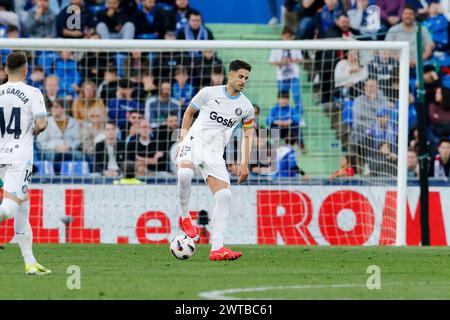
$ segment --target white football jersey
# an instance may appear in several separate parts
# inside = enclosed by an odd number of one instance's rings
[[[254,116],[254,109],[250,101],[242,92],[235,96],[230,96],[226,90],[225,85],[220,86],[206,87],[198,92],[191,102],[192,106],[200,111],[198,117],[194,122],[188,133],[194,139],[201,142],[204,147],[223,153],[224,149],[231,137],[236,127],[244,121],[244,127],[251,127]]]
[[[47,113],[44,102],[43,96],[40,90],[21,82],[8,82],[0,86],[0,164],[25,163],[33,163],[33,131],[34,119],[38,117],[46,117]]]

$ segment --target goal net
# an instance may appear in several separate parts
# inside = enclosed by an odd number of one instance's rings
[[[204,41],[36,40],[22,39],[18,41],[1,39],[3,67],[8,52],[18,49],[27,51],[29,59],[28,83],[41,89],[45,95],[50,125],[35,141],[34,169],[30,194],[34,241],[40,243],[166,243],[180,231],[177,201],[175,156],[177,144],[177,132],[184,112],[193,96],[205,86],[226,84],[229,63],[235,59],[245,60],[253,67],[244,93],[255,106],[255,131],[248,182],[237,186],[235,171],[240,161],[242,126],[238,127],[224,154],[232,183],[233,200],[225,242],[231,244],[360,245],[403,245],[405,240],[406,192],[406,157],[408,122],[408,45],[402,42],[340,41]],[[208,243],[214,200],[200,174],[195,176],[190,205],[191,213],[201,234],[200,243]],[[0,227],[0,242],[14,241],[13,221],[5,221]]]

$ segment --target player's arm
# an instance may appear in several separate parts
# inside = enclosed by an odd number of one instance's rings
[[[195,108],[192,103],[190,103],[185,112],[182,120],[181,133],[180,131],[179,141],[182,141],[191,127],[193,122],[194,115],[199,111]]]
[[[241,146],[242,154],[241,159],[242,159],[240,164],[238,173],[239,177],[238,180],[238,184],[245,181],[249,174],[249,168],[251,148],[252,144],[253,132],[253,119],[252,119],[244,123],[243,132],[244,130],[243,138]]]
[[[33,135],[38,136],[41,132],[45,130],[48,124],[48,122],[47,117],[38,117],[34,120]]]

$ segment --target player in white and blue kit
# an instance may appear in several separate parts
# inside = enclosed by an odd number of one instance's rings
[[[30,202],[28,196],[28,187],[31,179],[33,160],[33,138],[45,129],[47,125],[47,114],[42,93],[39,89],[25,84],[28,70],[27,56],[22,52],[13,52],[8,55],[5,70],[8,76],[8,82],[0,86],[0,180],[3,184],[3,197],[0,207],[0,222],[7,219],[14,218],[15,237],[19,246],[25,262],[26,275],[38,275],[51,274],[50,270],[39,264],[33,256],[32,247],[33,237],[29,219]]]
[[[189,210],[189,201],[191,190],[191,181],[194,174],[195,168],[199,168],[205,181],[214,194],[215,204],[212,221],[212,246],[210,256],[210,260],[236,260],[243,254],[231,250],[223,246],[224,231],[228,220],[231,200],[230,181],[225,161],[223,157],[224,150],[236,127],[242,123],[244,132],[242,146],[242,158],[238,173],[239,177],[238,183],[245,181],[249,173],[248,167],[249,163],[254,114],[252,103],[246,98],[242,91],[249,77],[251,66],[243,61],[235,60],[230,63],[227,85],[203,88],[192,100],[185,113],[183,118],[179,149],[177,157],[178,173],[178,196],[181,209],[183,231],[191,238],[197,237],[197,232],[191,221]],[[194,115],[199,112],[197,119],[192,123]]]

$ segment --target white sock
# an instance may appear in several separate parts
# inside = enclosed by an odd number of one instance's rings
[[[228,189],[221,189],[214,194],[215,200],[215,205],[213,213],[213,217],[211,222],[212,226],[212,246],[211,250],[217,250],[223,247],[224,230],[226,228],[229,216],[231,199],[231,191]]]
[[[181,214],[183,218],[190,217],[189,210],[189,203],[191,192],[191,183],[194,172],[191,168],[178,168],[178,178],[177,189],[179,202],[180,204]]]
[[[16,215],[14,224],[15,232],[15,236],[23,256],[25,264],[32,264],[36,263],[36,259],[33,255],[32,249],[33,235],[30,223],[29,222],[29,214],[30,204],[29,199],[20,205],[17,216]]]
[[[3,199],[0,205],[0,221],[13,218],[17,215],[18,212],[19,204],[17,203],[11,199],[7,198],[3,198]]]

